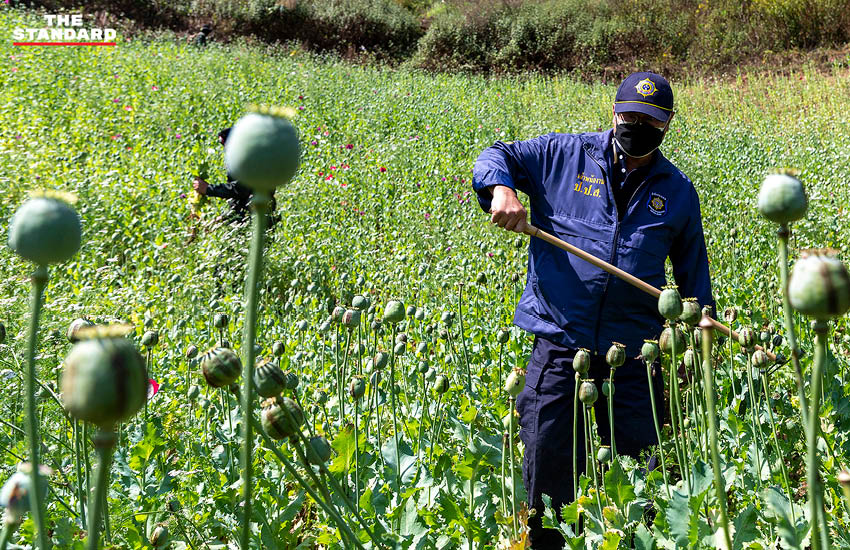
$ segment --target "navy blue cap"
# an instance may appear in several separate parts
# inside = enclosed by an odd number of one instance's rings
[[[615,96],[614,107],[614,113],[629,112],[637,112],[646,114],[662,121],[667,121],[673,112],[673,93],[668,81],[660,75],[650,72],[637,72],[626,77],[620,85]]]

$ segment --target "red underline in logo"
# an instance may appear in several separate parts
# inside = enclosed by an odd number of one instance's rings
[[[13,46],[116,46],[117,42],[13,42]]]

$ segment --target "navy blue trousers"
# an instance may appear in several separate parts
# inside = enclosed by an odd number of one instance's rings
[[[520,427],[520,437],[525,446],[522,469],[529,507],[537,509],[535,517],[529,519],[531,547],[536,550],[562,549],[565,541],[558,531],[542,528],[541,523],[544,508],[541,495],[549,495],[556,510],[573,501],[573,413],[575,374],[571,364],[574,351],[539,337],[535,341],[527,369],[526,384],[516,401]],[[642,360],[630,358],[615,371],[613,407],[617,453],[638,458],[642,450],[657,443],[645,365]],[[610,432],[607,399],[602,392],[602,382],[609,377],[610,369],[602,355],[591,356],[591,366],[586,378],[596,381],[599,397],[594,406],[597,431],[604,445],[610,445]],[[577,462],[579,473],[585,472],[583,406],[579,403]],[[660,423],[664,417],[663,379],[657,367],[652,377]],[[654,468],[653,459],[647,468]]]

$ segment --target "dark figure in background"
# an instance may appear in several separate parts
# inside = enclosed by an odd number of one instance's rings
[[[253,194],[252,190],[238,182],[231,174],[227,172],[227,183],[211,185],[200,177],[194,178],[193,187],[199,194],[228,200],[230,207],[230,212],[224,217],[229,221],[241,222],[245,220],[250,208],[250,201]],[[274,196],[272,196],[267,223],[268,230],[279,220],[279,216],[275,215],[276,203]],[[231,128],[226,128],[218,134],[220,144],[224,146],[228,138]]]
[[[207,42],[207,38],[212,31],[212,27],[208,24],[204,24],[201,28],[199,33],[190,38],[190,45],[201,47],[206,46]]]

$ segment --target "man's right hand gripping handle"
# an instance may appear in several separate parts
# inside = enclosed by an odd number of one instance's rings
[[[491,222],[507,230],[519,233],[523,233],[527,226],[527,214],[525,209],[519,200],[515,192],[509,187],[501,185],[497,185],[491,188],[493,197],[490,210],[491,216]]]

